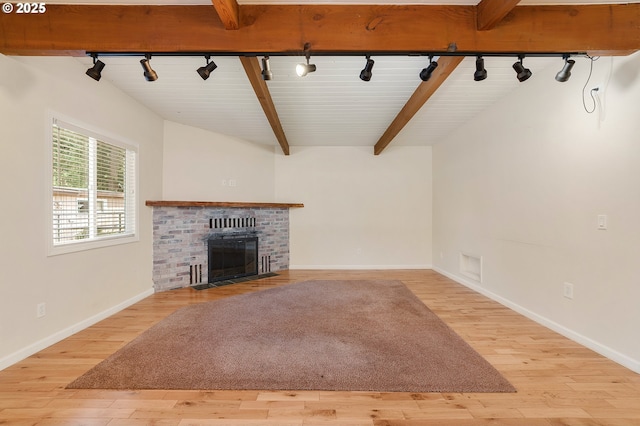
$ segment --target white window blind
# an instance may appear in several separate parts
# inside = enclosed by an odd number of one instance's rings
[[[124,144],[106,142],[104,137],[73,125],[54,119],[52,127],[52,242],[54,247],[135,235],[136,213],[135,185],[136,179],[136,150]]]

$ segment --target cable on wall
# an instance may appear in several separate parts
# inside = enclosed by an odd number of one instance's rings
[[[593,57],[586,54],[586,56],[590,61],[590,68],[588,77],[582,90],[582,96],[583,106],[586,112],[590,114],[596,111],[599,104],[599,98],[597,98],[597,92],[599,91],[599,87],[592,88],[589,93],[592,100],[593,106],[591,110],[587,107],[586,100],[585,91],[588,85],[592,75],[593,69],[593,63],[599,59],[600,59],[600,56]]]

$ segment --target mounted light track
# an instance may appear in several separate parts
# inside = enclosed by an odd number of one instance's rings
[[[93,66],[86,71],[86,75],[87,75],[98,82],[101,78],[101,73],[105,66],[105,64],[101,61],[97,59],[98,55],[97,54],[93,54],[92,56],[93,60]]]
[[[366,57],[366,63],[365,67],[361,72],[359,77],[362,81],[366,81],[366,82],[370,81],[370,80],[372,76],[372,69],[375,63],[373,59],[372,60],[368,54]]]
[[[513,64],[513,68],[516,72],[517,74],[517,78],[520,82],[524,82],[525,81],[531,77],[532,73],[529,69],[524,67],[523,63],[524,55],[519,55],[519,60],[515,63]]]
[[[206,63],[206,65],[197,69],[197,72],[203,80],[207,80],[209,77],[211,72],[213,72],[217,67],[217,65],[212,60],[210,63],[210,55],[205,55]]]
[[[563,68],[559,71],[555,77],[555,80],[559,82],[564,82],[568,81],[571,75],[571,71],[573,67],[575,64],[575,60],[569,59],[570,55],[564,55],[565,62]]]
[[[263,80],[267,81],[272,79],[273,75],[271,69],[270,70],[269,56],[264,56],[262,59],[262,70],[261,74],[263,78]]]
[[[433,57],[431,54],[429,57],[429,65],[421,71],[419,75],[422,81],[427,81],[430,79],[433,72],[438,67],[438,63],[437,61],[433,61]]]
[[[143,75],[147,81],[155,81],[159,78],[158,77],[157,73],[152,69],[149,62],[152,56],[151,54],[146,54],[144,60],[143,58],[140,62],[142,67],[144,71]]]
[[[296,66],[296,74],[301,77],[305,76],[309,73],[317,71],[316,70],[316,65],[314,64],[310,64],[310,55],[307,51],[306,56],[306,65],[305,63],[301,63]]]
[[[487,77],[487,72],[484,66],[484,60],[482,56],[477,56],[476,63],[476,70],[474,73],[474,80],[477,81],[481,81],[486,79]]]

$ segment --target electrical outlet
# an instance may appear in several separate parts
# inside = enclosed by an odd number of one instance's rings
[[[37,318],[40,318],[46,315],[46,304],[44,303],[39,303],[37,306],[37,313],[36,311]]]
[[[569,299],[573,299],[574,295],[574,288],[572,283],[565,282],[564,284],[563,293],[564,297]]]

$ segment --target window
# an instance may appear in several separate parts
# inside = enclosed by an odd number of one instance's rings
[[[52,199],[51,222],[52,229],[51,246],[51,254],[55,254],[127,242],[136,239],[136,149],[129,145],[111,140],[96,133],[62,121],[54,119],[51,128],[51,195]]]

